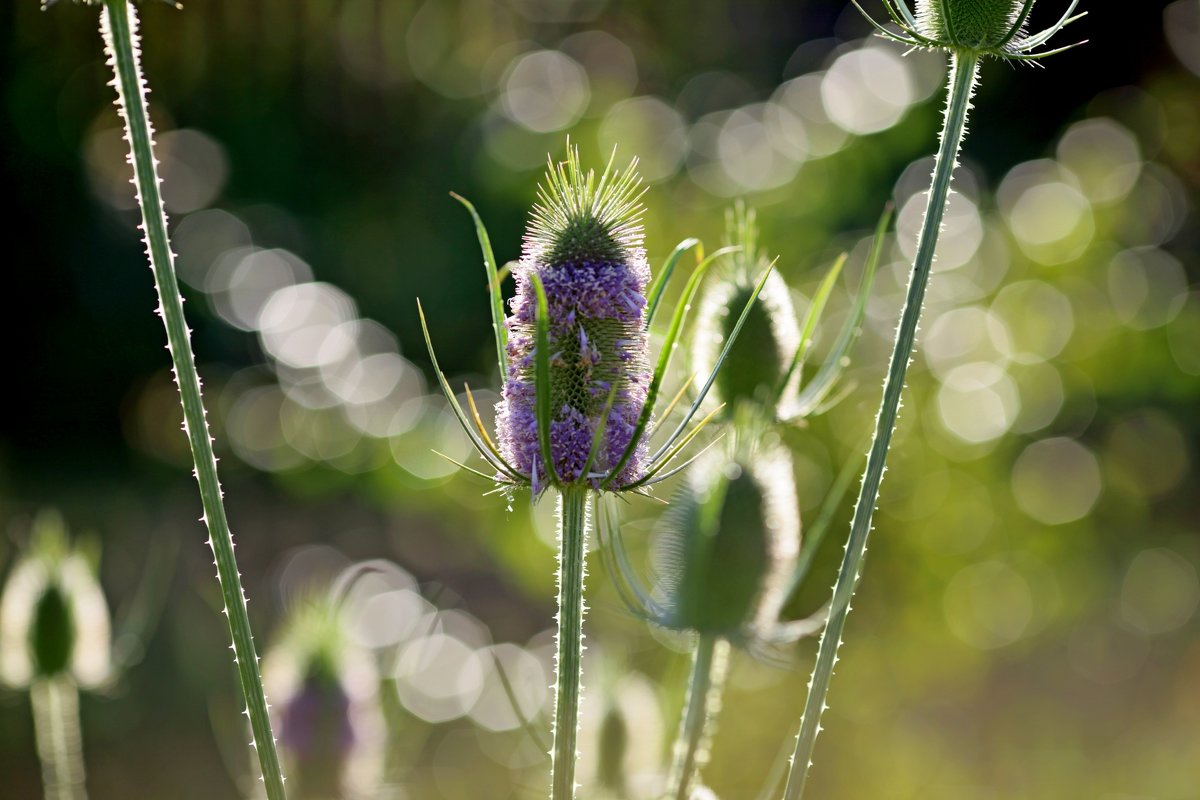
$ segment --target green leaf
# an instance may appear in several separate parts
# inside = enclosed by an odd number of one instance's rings
[[[688,238],[679,243],[665,261],[663,266],[651,287],[647,296],[648,301],[645,325],[648,330],[652,323],[666,287],[683,253],[692,248],[701,245],[698,255],[700,260],[703,260],[703,248],[699,239],[693,238]]]
[[[789,419],[804,417],[819,406],[844,371],[849,351],[858,337],[885,240],[885,234],[891,219],[893,206],[889,203],[885,208],[878,222],[872,247],[852,310],[848,316],[827,359],[813,379],[798,396],[792,411],[787,414]]]
[[[524,483],[527,479],[518,472],[497,453],[492,454],[479,436],[472,428],[467,417],[440,368],[432,343],[422,305],[418,299],[418,312],[424,338],[434,371],[444,395],[453,412],[474,446],[482,458],[498,471],[503,473],[515,481]]]
[[[507,357],[506,353],[507,331],[504,325],[505,318],[501,290],[501,280],[487,230],[481,218],[472,204],[460,195],[451,192],[451,196],[463,205],[472,216],[483,257],[488,280],[492,320],[498,359],[499,370],[502,380],[507,374]]]
[[[606,489],[624,468],[636,450],[637,446],[649,423],[659,391],[692,301],[698,289],[701,279],[719,257],[739,249],[734,247],[727,247],[716,251],[697,265],[693,272],[675,309],[670,327],[664,340],[657,365],[648,389],[647,398],[630,441],[618,463],[611,469],[609,475],[601,484],[601,489]]]
[[[530,273],[530,279],[537,296],[537,304],[535,325],[536,329],[535,372],[535,406],[539,445],[547,485],[551,485],[557,481],[551,449],[551,394],[549,364],[549,321],[548,303],[543,284],[535,273]]]
[[[586,481],[604,440],[604,436],[609,419],[617,394],[618,384],[614,381],[608,395],[603,412],[598,422],[585,463],[580,473],[580,481]]]
[[[838,277],[848,257],[844,253],[839,256],[822,281],[806,314],[802,327],[800,341],[791,361],[776,390],[776,400],[782,395],[797,370],[802,369],[811,346],[814,333]]]
[[[752,294],[748,300],[703,387],[684,418],[650,460],[651,468],[660,461],[665,453],[669,453],[703,402],[725,360],[728,356],[750,312],[762,291],[775,265],[773,260],[764,271]],[[736,248],[724,248],[713,254],[712,259]]]

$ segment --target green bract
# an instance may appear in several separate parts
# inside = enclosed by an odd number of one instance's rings
[[[1085,16],[1086,12],[1072,15],[1080,0],[1073,0],[1056,23],[1036,34],[1027,34],[1024,29],[1035,0],[915,0],[915,14],[904,0],[882,0],[888,14],[900,32],[885,27],[867,15],[857,0],[851,0],[882,36],[913,47],[971,53],[1016,60],[1035,60],[1067,50],[1084,42],[1035,53],[1065,26]]]

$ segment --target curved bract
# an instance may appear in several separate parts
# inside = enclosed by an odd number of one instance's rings
[[[825,410],[841,396],[836,391],[860,331],[891,217],[891,206],[886,206],[876,228],[873,244],[850,308],[822,363],[804,375],[827,303],[847,261],[845,253],[837,259],[821,281],[802,320],[797,318],[788,287],[777,272],[768,269],[772,264],[760,250],[755,211],[740,203],[726,212],[727,239],[733,250],[721,280],[710,286],[701,305],[692,353],[692,371],[709,372],[723,346],[728,347],[741,309],[749,307],[740,335],[732,345],[730,358],[717,377],[715,399],[724,404],[723,422],[731,422],[740,416],[784,423],[799,422]],[[746,305],[755,288],[749,276],[760,269],[769,273],[756,303]]]
[[[954,51],[1024,61],[1035,60],[1064,51],[1083,43],[1079,42],[1050,50],[1037,51],[1063,28],[1087,14],[1073,14],[1080,0],[1072,0],[1058,21],[1041,32],[1029,35],[1024,29],[1036,0],[915,0],[915,13],[905,0],[883,0],[886,11],[899,32],[892,30],[871,18],[856,0],[851,0],[882,36],[912,47]]]

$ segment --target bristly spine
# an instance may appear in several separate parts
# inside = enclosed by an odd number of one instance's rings
[[[525,241],[525,256],[532,261],[546,265],[557,265],[587,260],[621,262],[635,260],[640,253],[643,240],[642,216],[645,211],[641,201],[646,189],[636,171],[637,159],[633,158],[624,172],[614,171],[615,148],[603,173],[597,178],[594,171],[581,169],[578,148],[568,145],[567,160],[556,164],[550,157],[545,181],[537,190],[538,202],[534,204]]]

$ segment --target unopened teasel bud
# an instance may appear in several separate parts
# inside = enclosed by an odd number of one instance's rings
[[[728,458],[719,453],[703,457],[689,472],[685,486],[680,489],[663,518],[660,552],[665,565],[669,627],[739,640],[748,632],[774,624],[783,601],[784,586],[799,552],[800,522],[790,456],[777,444],[760,444],[753,453]]]

